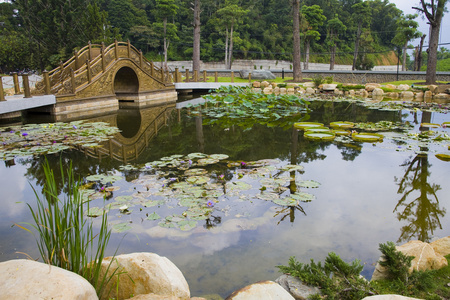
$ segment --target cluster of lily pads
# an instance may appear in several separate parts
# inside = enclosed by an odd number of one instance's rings
[[[99,143],[108,140],[120,130],[116,127],[111,126],[107,123],[103,122],[95,122],[73,121],[75,122],[65,123],[60,122],[56,123],[31,124],[20,126],[13,126],[0,128],[0,157],[4,160],[9,160],[19,156],[29,156],[56,153],[74,147],[94,147],[99,146]]]
[[[430,129],[418,132],[410,131],[415,127],[408,123],[395,122],[387,121],[354,123],[346,121],[338,121],[336,122],[331,122],[327,128],[323,123],[311,122],[298,122],[294,124],[295,128],[304,131],[304,137],[309,140],[328,141],[337,140],[335,141],[345,144],[367,142],[373,143],[376,142],[382,142],[384,138],[392,140],[397,146],[396,151],[413,151],[418,154],[426,154],[431,152],[431,146],[437,146],[438,150],[434,149],[433,152],[441,152],[434,155],[440,159],[446,161],[450,161],[450,152],[445,152],[442,148],[450,150],[450,137],[448,133],[443,130],[439,131],[431,129],[443,128],[444,129],[450,127],[450,122],[445,122],[442,124],[422,123],[420,127]]]
[[[218,92],[203,96],[207,104],[203,106],[199,104],[188,106],[191,115],[205,117],[204,124],[227,123],[250,129],[254,123],[272,126],[284,126],[284,120],[289,117],[296,116],[298,121],[299,116],[308,112],[307,108],[310,102],[295,95],[283,95],[265,94],[253,92],[249,89],[241,89],[230,93]],[[292,126],[292,122],[285,125],[288,127]]]
[[[339,96],[331,95],[333,96],[325,95],[323,96],[313,95],[310,100],[319,101],[347,102],[352,102],[358,105],[363,106],[369,109],[381,110],[386,111],[398,111],[402,110],[415,111],[422,110],[420,111],[425,111],[441,113],[450,113],[450,103],[443,104],[431,102],[407,101],[388,100],[382,101],[370,101],[370,99],[364,99],[359,97],[349,96]]]
[[[102,198],[110,198],[103,207],[92,207],[85,213],[89,216],[94,217],[113,210],[118,210],[121,215],[134,213],[133,209],[139,207],[138,213],[144,212],[146,220],[158,222],[159,226],[167,228],[177,228],[184,231],[192,229],[197,226],[199,221],[210,221],[214,214],[226,215],[235,203],[244,202],[254,204],[261,201],[270,201],[274,204],[281,206],[297,206],[301,202],[308,202],[314,199],[314,195],[301,191],[300,188],[315,188],[319,186],[318,182],[311,180],[302,180],[297,173],[303,173],[303,167],[299,165],[287,165],[278,160],[269,159],[254,161],[231,161],[226,154],[214,154],[192,153],[188,155],[172,155],[140,166],[126,165],[122,166],[122,171],[135,172],[140,176],[132,181],[133,187],[130,192],[126,191],[120,192],[120,187],[115,185],[121,178],[116,175],[110,175],[106,174],[87,176],[84,194],[91,200]],[[120,222],[112,227],[117,231],[123,231],[131,228],[130,222]],[[168,215],[161,215],[157,213],[165,210],[161,207],[170,208]]]

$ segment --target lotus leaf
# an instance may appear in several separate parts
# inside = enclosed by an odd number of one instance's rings
[[[85,213],[86,216],[91,217],[97,217],[102,215],[106,212],[101,208],[97,207],[90,207]]]
[[[309,188],[318,188],[320,185],[320,183],[316,181],[312,180],[307,180],[309,181],[301,181],[299,184],[300,187]]]
[[[214,159],[221,160],[228,159],[229,157],[228,155],[224,154],[211,154],[210,156],[209,154],[209,158]]]
[[[315,196],[311,194],[303,192],[297,192],[295,193],[290,195],[291,198],[304,202],[310,202],[315,199]]]
[[[152,212],[154,213],[148,215],[147,220],[154,221],[152,220],[157,220],[161,218],[156,212]]]
[[[443,161],[450,161],[450,154],[436,154],[435,156],[439,159]]]
[[[161,205],[165,203],[164,201],[158,200],[148,200],[144,202],[143,201],[143,206],[148,207],[152,207]]]
[[[177,223],[178,227],[183,231],[187,231],[192,229],[196,227],[197,225],[197,221],[191,220],[182,220]]]
[[[184,172],[184,175],[189,176],[196,176],[203,175],[208,173],[209,172],[204,169],[200,168],[192,168],[194,169],[189,169]]]
[[[297,122],[299,123],[294,123],[294,127],[297,129],[301,130],[305,130],[305,128],[318,127],[323,127],[324,125],[323,123],[311,122]]]
[[[101,174],[97,174],[95,175],[91,175],[86,177],[86,180],[89,181],[99,181],[104,184],[111,183],[122,179],[122,177],[121,176],[111,175]]]
[[[293,165],[290,164],[283,166],[280,170],[288,172],[297,171],[303,171],[304,169],[304,167],[300,165]]]
[[[313,127],[309,128],[304,128],[305,132],[331,132],[331,129],[327,127]]]
[[[219,161],[219,159],[207,158],[202,158],[197,161],[198,165],[202,166],[212,164],[218,163]]]
[[[130,223],[117,223],[119,224],[115,224],[112,226],[112,230],[118,233],[124,232],[125,231],[130,230],[133,228],[128,224]]]
[[[284,206],[294,206],[298,205],[298,201],[297,200],[290,197],[285,197],[285,198],[273,200],[272,202],[279,205]]]
[[[204,158],[208,155],[201,153],[191,153],[186,156],[189,159],[193,159]]]
[[[191,207],[198,206],[201,202],[198,198],[190,197],[184,197],[179,201],[179,205],[182,206],[187,207]]]
[[[354,124],[353,122],[343,121],[337,121],[335,122],[331,122],[330,125],[331,127],[335,128],[346,129],[351,128],[355,125]]]
[[[336,135],[332,132],[331,131],[327,132],[316,132],[308,131],[306,132],[305,132],[304,136],[306,139],[315,140],[325,141],[329,141],[334,139]]]
[[[248,190],[252,188],[252,185],[249,184],[244,182],[238,181],[236,182],[227,182],[226,187],[227,190]]]
[[[273,201],[279,199],[279,195],[274,193],[263,193],[256,196],[256,197],[262,200],[271,201]]]
[[[192,184],[200,185],[206,183],[210,180],[210,178],[206,176],[191,176],[187,178],[186,181]]]
[[[430,123],[422,123],[421,122],[420,127],[435,128],[439,128],[440,126],[440,124]]]
[[[133,196],[119,196],[115,198],[115,201],[120,202],[127,202],[133,200]]]
[[[189,208],[185,213],[185,214],[189,219],[196,220],[204,220],[209,218],[209,214],[211,213],[213,209],[205,207],[191,207],[193,208]]]
[[[383,135],[375,133],[353,133],[352,135],[352,139],[359,142],[378,142],[383,140]]]
[[[336,134],[338,136],[346,136],[351,134],[351,132],[346,130],[342,130],[336,129],[331,131]]]

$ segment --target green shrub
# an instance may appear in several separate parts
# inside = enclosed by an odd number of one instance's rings
[[[340,91],[341,90],[345,92],[345,91],[354,90],[365,89],[365,86],[363,85],[345,85],[345,86],[342,84],[338,84],[337,87]]]
[[[313,82],[316,88],[320,86],[324,82],[324,78],[319,74],[320,75],[315,75],[312,79]]]
[[[45,199],[41,198],[33,187],[37,201],[37,208],[35,212],[28,203],[35,224],[30,224],[38,233],[37,245],[40,253],[45,263],[60,267],[78,274],[85,278],[95,287],[97,294],[101,296],[107,283],[116,274],[116,269],[110,277],[106,275],[100,276],[101,265],[112,231],[108,229],[107,214],[103,213],[99,232],[94,232],[93,223],[85,218],[85,212],[89,210],[89,200],[84,199],[81,191],[80,182],[75,180],[71,163],[67,172],[67,179],[64,175],[63,165],[60,161],[63,186],[66,186],[66,196],[63,200],[59,198],[55,176],[47,160],[43,167],[45,180],[43,192]],[[31,231],[19,225],[22,228]]]
[[[327,76],[329,77],[325,77],[325,79],[324,79],[327,84],[331,84],[332,83],[334,79],[333,76]]]

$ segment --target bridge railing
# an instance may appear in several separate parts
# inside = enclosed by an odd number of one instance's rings
[[[50,92],[57,95],[70,95],[75,94],[77,89],[85,86],[92,82],[97,77],[104,73],[113,62],[122,58],[127,58],[131,60],[148,74],[156,80],[162,83],[172,82],[172,76],[169,72],[165,72],[143,56],[142,52],[128,42],[120,42],[116,41],[107,47],[102,43],[101,45],[88,43],[88,45],[75,52],[74,56],[67,61],[48,73],[49,79]],[[34,94],[43,94],[47,87],[45,82],[41,82],[36,85]]]
[[[211,76],[215,77],[213,82],[219,82],[218,79],[218,71],[210,71],[204,70],[199,73],[196,69],[192,72],[188,69],[185,70],[185,72],[180,72],[178,68],[175,68],[175,70],[173,73],[173,82],[177,83],[182,82],[206,82],[211,81],[213,80],[207,76],[213,77]],[[231,82],[234,83],[234,80],[235,76],[234,71],[231,71],[230,74],[231,78]],[[251,72],[249,75],[249,82],[251,82]]]

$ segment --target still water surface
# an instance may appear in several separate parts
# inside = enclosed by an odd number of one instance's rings
[[[164,199],[164,203],[153,207],[134,205],[130,214],[122,214],[116,209],[109,212],[111,224],[128,223],[132,229],[122,233],[114,233],[108,252],[110,256],[120,244],[119,253],[152,252],[167,257],[177,265],[188,281],[192,296],[215,294],[225,297],[235,290],[260,280],[273,280],[281,275],[275,266],[287,263],[290,255],[307,264],[310,259],[323,260],[331,250],[348,262],[358,258],[364,266],[363,276],[370,278],[379,255],[378,244],[391,241],[401,244],[413,239],[428,241],[449,235],[450,221],[447,211],[450,201],[450,163],[436,158],[433,152],[419,156],[413,151],[405,151],[397,144],[388,139],[381,143],[363,143],[356,146],[333,142],[308,141],[297,130],[255,125],[249,131],[237,127],[225,128],[218,125],[202,125],[202,118],[190,116],[181,102],[177,106],[157,107],[138,110],[122,110],[117,114],[93,120],[106,121],[123,130],[105,147],[116,153],[112,159],[109,153],[98,154],[73,150],[47,157],[52,165],[57,169],[61,158],[64,164],[71,160],[76,174],[85,179],[89,175],[110,173],[123,176],[113,185],[121,187],[106,200],[112,202],[115,197],[145,191],[139,181],[151,175],[124,169],[120,166],[143,164],[171,155],[198,152],[209,154],[228,154],[231,161],[246,162],[264,159],[276,159],[278,165],[295,164],[302,165],[304,170],[277,175],[288,177],[294,175],[296,180],[313,180],[320,183],[319,188],[301,188],[316,197],[310,202],[301,202],[297,207],[285,207],[254,197],[261,192],[255,183],[257,179],[240,168],[227,168],[223,165],[213,172],[226,176],[222,183],[243,181],[255,187],[232,195],[219,197],[208,220],[198,221],[196,227],[188,231],[163,228],[157,225],[160,220],[147,220],[147,215],[155,212],[162,217],[183,212],[176,199],[160,196],[151,199]],[[21,252],[35,258],[39,257],[32,234],[11,225],[20,222],[30,222],[31,218],[26,203],[34,204],[33,185],[39,193],[43,185],[42,157],[15,158],[15,163],[0,164],[0,205],[0,261],[25,257]],[[407,111],[386,111],[372,110],[347,102],[335,103],[318,101],[311,104],[310,121],[319,121],[327,124],[334,121],[373,122],[384,120],[398,122],[420,122],[423,117],[434,124],[449,121],[449,114],[427,113],[424,117],[420,111],[415,115]],[[103,206],[102,200],[95,200],[92,205]],[[167,181],[152,181],[152,184],[167,184]],[[420,131],[416,123],[414,131]]]

